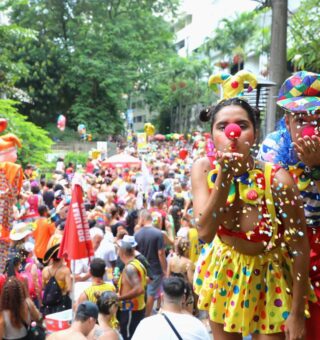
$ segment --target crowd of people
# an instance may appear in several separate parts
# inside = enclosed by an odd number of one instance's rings
[[[69,328],[49,335],[47,339],[211,339],[239,339],[250,334],[253,339],[320,339],[319,275],[320,173],[320,97],[319,76],[308,72],[300,72],[287,79],[280,91],[278,105],[285,110],[283,124],[262,143],[257,158],[253,157],[254,151],[258,152],[257,141],[258,127],[256,110],[242,97],[228,98],[200,112],[200,120],[211,123],[210,134],[197,133],[189,140],[151,142],[141,154],[131,143],[124,151],[141,159],[141,166],[109,167],[98,159],[89,158],[85,167],[58,159],[54,173],[43,177],[30,165],[25,168],[22,188],[13,209],[14,221],[10,233],[9,255],[0,278],[0,339],[43,339],[45,335],[42,319],[58,312],[73,310],[74,318]],[[81,184],[94,257],[70,261],[59,257],[59,250],[67,225],[74,179]]]

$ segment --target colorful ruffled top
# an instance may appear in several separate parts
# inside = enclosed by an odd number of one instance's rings
[[[261,205],[261,212],[259,216],[259,221],[254,229],[247,232],[243,232],[235,230],[226,229],[223,225],[220,225],[217,231],[217,235],[222,235],[233,236],[253,242],[269,242],[272,235],[270,219],[267,209],[265,197],[265,187],[266,189],[264,173],[260,168],[255,168],[239,176],[235,176],[233,181],[231,183],[230,189],[226,205],[228,206],[232,205],[236,197],[236,186],[238,186],[239,198],[247,204],[254,205]],[[210,191],[214,187],[219,169],[219,164],[216,168],[213,164],[214,168],[209,173],[207,177],[208,186]],[[279,168],[279,166],[274,166],[272,170],[271,178],[273,178],[275,173]]]

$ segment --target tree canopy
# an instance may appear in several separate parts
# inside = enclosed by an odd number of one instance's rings
[[[304,69],[316,72],[320,72],[320,62],[319,55],[320,43],[319,39],[320,25],[319,21],[320,13],[319,0],[302,0],[302,1],[298,9],[292,15],[289,21],[288,44],[289,44],[288,55],[289,58],[298,69]]]
[[[0,99],[0,107],[1,117],[6,118],[8,122],[8,126],[5,132],[10,132],[15,134],[21,139],[22,147],[18,152],[18,162],[24,165],[30,163],[38,166],[42,166],[46,164],[45,155],[50,152],[52,141],[48,136],[46,131],[31,122],[27,121],[27,117],[19,114],[15,106],[18,103],[11,100]]]
[[[49,0],[8,0],[7,5],[11,8],[10,16],[11,22],[36,32],[36,39],[16,44],[11,60],[22,62],[28,70],[17,83],[17,86],[27,92],[32,99],[32,103],[24,103],[21,107],[22,112],[35,122],[43,126],[56,121],[59,114],[66,115],[69,127],[76,129],[78,124],[83,123],[94,137],[98,135],[118,134],[123,128],[123,119],[120,114],[127,108],[124,95],[132,92],[140,84],[147,82],[154,68],[159,68],[168,57],[174,53],[172,46],[173,36],[169,25],[161,16],[173,11],[176,5],[176,0],[105,1],[95,0],[71,1]]]

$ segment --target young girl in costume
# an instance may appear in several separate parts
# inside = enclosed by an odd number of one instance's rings
[[[253,339],[297,339],[303,337],[305,330],[306,299],[310,288],[308,281],[308,242],[305,231],[305,220],[298,190],[289,174],[284,170],[270,164],[254,160],[250,151],[254,144],[256,135],[255,110],[245,101],[238,98],[230,98],[201,112],[200,117],[203,121],[211,120],[211,132],[216,151],[215,158],[204,158],[196,160],[192,169],[192,187],[194,202],[194,214],[200,238],[211,244],[203,248],[196,268],[194,284],[196,292],[199,296],[198,308],[208,310],[212,332],[215,339],[240,339],[251,333]]]
[[[319,302],[310,304],[310,319],[307,319],[306,327],[308,340],[320,338],[320,305],[319,301],[320,295],[320,159],[319,155],[320,149],[320,75],[305,71],[300,71],[288,78],[281,87],[277,104],[285,110],[285,114],[280,123],[278,130],[268,135],[261,146],[259,154],[260,159],[274,162],[279,164],[288,170],[297,185],[304,202],[304,209],[307,225],[307,234],[309,238],[310,246],[310,278]]]

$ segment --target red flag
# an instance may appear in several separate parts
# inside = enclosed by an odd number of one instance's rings
[[[58,257],[65,257],[69,260],[73,260],[85,258],[90,257],[94,255],[91,238],[90,236],[89,227],[83,202],[83,198],[82,189],[79,184],[75,184],[72,194],[72,197],[66,221],[64,233],[59,251]]]

